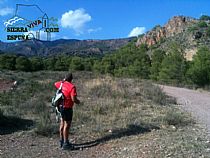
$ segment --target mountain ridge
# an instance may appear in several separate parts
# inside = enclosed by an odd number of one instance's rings
[[[135,37],[131,37],[133,38],[127,38],[111,39],[101,40],[95,39],[97,40],[90,39],[86,40],[70,39],[60,39],[52,41],[43,41],[35,39],[24,41],[13,42],[9,43],[0,41],[0,51],[13,54],[16,54],[28,56],[54,56],[62,54],[73,55],[90,56],[94,55],[98,56],[99,55],[103,55],[109,52],[115,51],[117,49],[125,45],[129,42],[133,40]]]
[[[120,48],[126,45],[130,42],[136,40],[135,44],[138,48],[141,44],[145,44],[149,47],[160,49],[167,51],[169,48],[170,43],[176,43],[182,47],[184,51],[187,60],[192,60],[193,56],[197,52],[198,48],[202,46],[206,46],[210,48],[210,16],[204,16],[204,18],[197,19],[192,17],[184,16],[174,16],[168,20],[164,26],[157,25],[152,29],[144,34],[137,37],[113,39],[107,39],[103,40],[93,39],[82,40],[74,39],[60,39],[53,41],[44,41],[33,39],[33,40],[13,42],[11,43],[0,42],[0,52],[12,53],[21,55],[30,56],[55,56],[63,54],[67,55],[90,56],[103,56],[104,54],[111,53]],[[152,52],[148,52],[149,54]]]

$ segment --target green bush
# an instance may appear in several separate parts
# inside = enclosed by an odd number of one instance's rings
[[[81,70],[79,71],[84,70],[84,64],[83,63],[84,61],[85,60],[79,57],[74,57],[71,62],[70,66],[69,67],[70,70]]]
[[[168,111],[163,119],[166,124],[169,125],[173,125],[178,127],[181,126],[187,126],[187,125],[195,123],[193,119],[189,116],[188,117],[185,113],[175,110],[176,109],[172,109]]]
[[[153,50],[152,59],[150,73],[151,73],[150,76],[151,79],[156,80],[158,79],[158,75],[160,71],[161,67],[161,64],[163,60],[166,55],[166,53],[164,51],[160,50],[155,50],[154,52]]]
[[[206,21],[210,20],[210,16],[206,15],[203,15],[198,19]]]
[[[170,83],[177,84],[181,83],[185,80],[186,66],[186,59],[184,58],[183,51],[177,44],[172,44],[171,49],[168,53],[166,57],[162,60],[161,66],[159,74],[158,79],[159,80],[165,83]]]
[[[194,31],[198,30],[198,26],[194,26],[196,25],[189,27],[188,28],[189,33],[190,32],[194,32]]]
[[[45,71],[46,70],[55,70],[55,68],[56,58],[54,57],[47,57],[49,58],[45,58],[43,61]]]
[[[0,69],[15,70],[16,58],[17,58],[16,55],[11,55],[4,54],[0,55]]]
[[[17,58],[16,59],[16,69],[22,71],[30,71],[31,69],[31,62],[30,61],[27,57],[21,56]]]
[[[150,100],[157,104],[161,105],[165,105],[169,102],[167,102],[167,97],[166,95],[159,86],[156,86],[154,85],[150,82],[143,82],[142,85],[143,83],[142,87],[142,91],[143,95],[145,98]]]
[[[196,84],[203,87],[210,84],[210,71],[209,73],[210,67],[210,51],[207,47],[203,47],[201,48],[200,48],[194,57],[192,63],[191,63],[189,68],[187,72],[187,77],[191,80]]]
[[[34,71],[43,70],[44,66],[43,63],[42,58],[34,57],[30,59],[31,65],[31,70]]]
[[[210,37],[210,27],[209,25],[206,31],[208,37]]]
[[[52,124],[50,112],[47,106],[45,105],[47,104],[41,103],[43,104],[38,103],[40,104],[37,104],[35,108],[36,108],[36,114],[38,111],[38,121],[36,125],[36,129],[35,132],[40,135],[46,136],[50,136],[54,133],[56,133],[55,130],[56,132],[56,127]]]
[[[200,21],[197,25],[198,27],[203,28],[208,27],[207,23],[204,21]]]
[[[57,59],[55,63],[53,64],[55,64],[54,69],[54,70],[59,71],[63,71],[68,70],[67,66],[65,65],[65,61],[64,61],[60,58],[58,59]]]

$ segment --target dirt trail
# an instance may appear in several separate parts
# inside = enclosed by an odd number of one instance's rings
[[[162,87],[164,92],[169,95],[175,97],[177,100],[178,104],[182,105],[183,108],[191,113],[200,123],[204,124],[207,128],[208,133],[210,136],[210,92],[205,91],[191,90],[185,88],[181,88],[166,86],[160,86]]]

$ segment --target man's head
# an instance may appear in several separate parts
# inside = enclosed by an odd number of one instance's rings
[[[71,82],[73,78],[73,77],[72,73],[68,73],[65,77],[65,81]]]

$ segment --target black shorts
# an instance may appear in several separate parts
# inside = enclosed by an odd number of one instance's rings
[[[63,108],[65,109],[61,110],[61,115],[63,120],[66,121],[70,121],[71,122],[72,121],[73,113],[73,109],[71,108]]]

